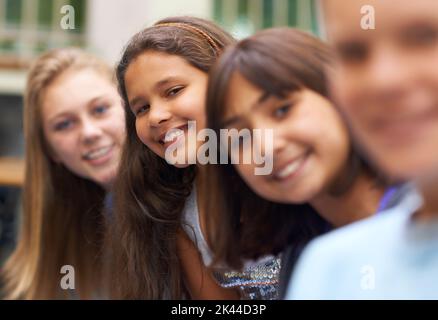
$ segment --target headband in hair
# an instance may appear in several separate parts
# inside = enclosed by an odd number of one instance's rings
[[[156,27],[178,27],[182,29],[184,29],[191,32],[194,32],[200,35],[207,40],[207,41],[213,49],[214,49],[215,53],[219,53],[220,49],[216,42],[215,42],[211,36],[210,36],[204,31],[199,28],[186,23],[178,22],[171,22],[167,23],[161,23],[153,26]]]

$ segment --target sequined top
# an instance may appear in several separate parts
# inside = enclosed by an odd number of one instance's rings
[[[242,299],[250,300],[271,300],[278,299],[279,279],[281,264],[281,257],[267,256],[255,261],[249,261],[245,263],[242,271],[234,271],[229,268],[220,266],[214,268],[213,275],[216,280],[222,287],[239,289]],[[182,215],[184,230],[197,247],[201,254],[205,266],[209,266],[212,261],[212,253],[202,233],[199,220],[199,213],[196,200],[196,191],[194,187],[192,192],[186,202]]]

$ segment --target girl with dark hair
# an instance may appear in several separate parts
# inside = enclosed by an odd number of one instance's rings
[[[208,190],[210,201],[206,205],[208,216],[208,237],[217,262],[225,263],[233,267],[241,267],[243,259],[255,259],[263,255],[282,252],[288,246],[286,256],[283,260],[285,281],[302,249],[310,239],[334,227],[339,227],[375,214],[385,190],[385,184],[364,160],[352,144],[346,124],[328,97],[325,73],[325,69],[330,67],[331,54],[325,44],[316,38],[303,32],[288,28],[277,28],[260,32],[234,45],[225,52],[210,74],[207,101],[207,125],[219,135],[220,129],[273,129],[273,143],[272,148],[273,172],[267,175],[256,175],[254,170],[258,165],[254,163],[208,166],[207,171],[209,179]],[[246,154],[253,154],[253,149],[240,144],[238,151],[242,159]],[[269,152],[268,145],[260,145],[259,149]]]
[[[214,24],[202,19],[187,17],[166,18],[135,35],[129,42],[117,67],[117,76],[120,92],[125,104],[127,139],[122,155],[121,168],[115,188],[115,220],[109,233],[112,240],[114,267],[113,296],[120,298],[177,299],[188,297],[195,299],[270,298],[276,297],[276,291],[279,262],[275,257],[268,257],[239,273],[224,267],[218,267],[211,272],[207,267],[213,258],[207,240],[204,236],[206,214],[204,203],[210,202],[210,196],[205,191],[205,167],[199,164],[190,165],[198,147],[195,141],[190,141],[189,122],[195,121],[198,131],[205,127],[205,97],[209,71],[224,48],[234,42],[233,38]],[[180,146],[187,155],[185,164],[170,165],[166,160],[166,150],[171,146],[180,143],[182,136],[187,143]]]

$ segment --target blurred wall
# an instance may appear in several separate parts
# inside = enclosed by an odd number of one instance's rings
[[[0,95],[0,157],[5,156],[11,156],[18,157],[24,155],[24,145],[22,115],[22,98],[17,95]]]
[[[162,18],[174,15],[192,15],[205,18],[211,18],[212,4],[211,0],[145,0],[93,0],[87,2],[87,32],[86,36],[88,45],[91,50],[113,64],[118,60],[124,46],[132,35],[143,28],[152,24]]]

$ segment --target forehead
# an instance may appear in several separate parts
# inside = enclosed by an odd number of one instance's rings
[[[410,0],[347,0],[321,0],[323,13],[329,40],[334,38],[335,40],[344,36],[358,35],[363,36],[375,36],[385,31],[394,31],[393,29],[405,26],[410,23],[419,23],[427,21],[438,21],[438,1],[434,0],[418,0],[414,1]],[[363,30],[361,26],[361,20],[368,15],[370,11],[365,8],[372,8],[374,12],[375,22],[375,30]]]
[[[190,64],[183,58],[179,56],[155,51],[146,51],[141,54],[130,63],[125,74],[125,84],[127,95],[130,100],[136,97],[141,97],[157,93],[167,84],[181,81],[189,83],[202,81],[202,83],[207,81],[208,75]]]
[[[226,97],[225,101],[226,105],[226,110],[225,115],[227,116],[237,114],[244,111],[248,109],[256,103],[262,94],[262,90],[250,82],[243,76],[239,72],[235,71],[230,78],[228,85],[228,89],[226,93]]]
[[[190,75],[194,70],[198,70],[187,62],[185,59],[179,56],[155,51],[147,51],[142,53],[131,62],[128,67],[125,76],[126,83],[134,78],[140,78],[144,80],[159,81],[156,77],[159,76]]]
[[[111,81],[108,76],[94,69],[89,67],[77,69],[70,69],[65,71],[55,78],[53,82],[49,86],[47,91],[56,91],[60,89],[68,89],[74,91],[79,91],[86,87],[94,87],[99,88],[113,85]]]
[[[108,77],[97,71],[91,68],[85,68],[83,69],[79,69],[67,70],[54,80],[54,82],[50,84],[46,91],[42,96],[43,113],[53,113],[65,111],[73,111],[79,107],[87,104],[92,99],[98,96],[103,96],[116,94],[116,90],[115,86]]]

